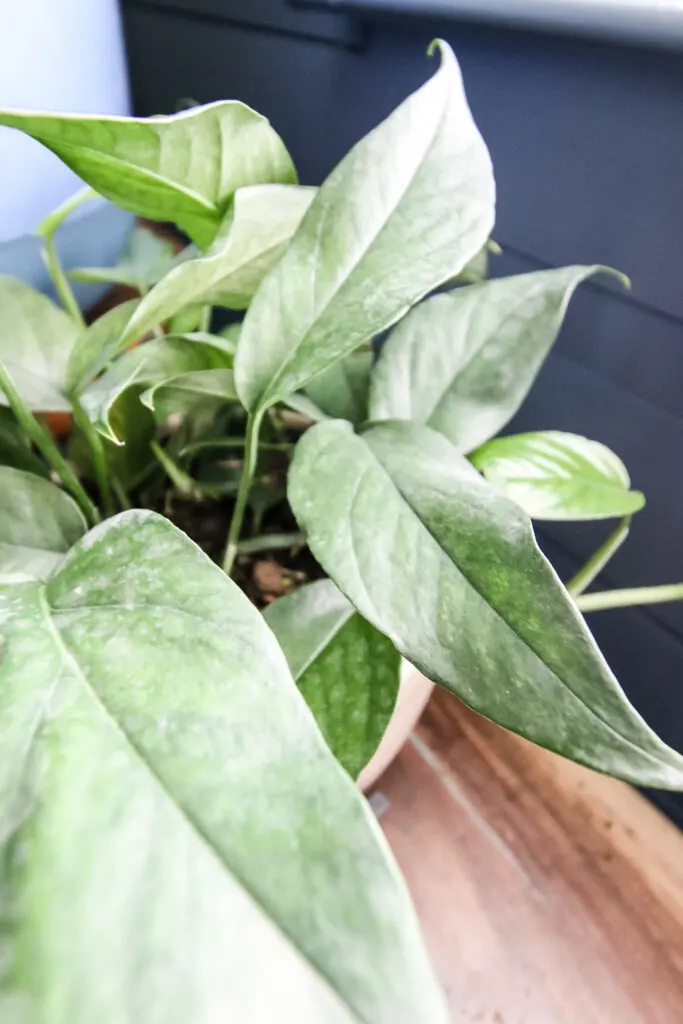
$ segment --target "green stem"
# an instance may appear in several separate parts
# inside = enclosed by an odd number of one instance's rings
[[[90,525],[96,524],[100,519],[98,511],[88,496],[74,472],[62,455],[52,436],[35,418],[16,389],[12,380],[2,364],[0,362],[0,389],[4,394],[20,426],[28,437],[43,455],[65,487],[72,495]]]
[[[631,516],[630,515],[622,519],[616,529],[596,551],[588,561],[566,585],[568,592],[575,598],[582,594],[596,578],[628,537],[630,528]]]
[[[64,271],[55,246],[55,233],[64,220],[83,202],[92,199],[98,198],[98,194],[90,188],[85,188],[71,196],[38,224],[35,233],[44,239],[43,257],[60,299],[65,309],[71,316],[80,328],[85,328],[85,322],[66,275]]]
[[[577,599],[577,605],[582,612],[588,612],[641,605],[670,602],[683,600],[683,583],[640,588],[636,588],[586,594]]]
[[[194,498],[196,494],[195,482],[189,475],[185,473],[161,447],[157,442],[152,441],[150,446],[152,451],[174,486],[176,490],[182,497],[189,498]]]
[[[103,508],[106,516],[110,516],[115,513],[115,509],[104,446],[100,435],[89,419],[78,399],[73,397],[74,418],[75,422],[82,432],[87,442],[91,452],[93,462],[93,466]]]
[[[122,483],[114,474],[112,477],[112,488],[122,510],[130,510],[132,506],[131,505],[128,496]]]
[[[196,453],[207,450],[211,450],[225,448],[241,448],[245,446],[245,437],[228,437],[224,438],[208,439],[190,443],[183,447],[180,454],[183,456]],[[259,449],[266,451],[289,452],[293,450],[294,445],[290,443],[282,443],[260,442]]]
[[[223,561],[223,568],[227,575],[231,573],[238,550],[238,545],[249,495],[256,467],[258,455],[258,437],[263,416],[263,412],[259,411],[248,415],[244,451],[244,459],[241,477],[232,518],[229,529],[227,543]]]
[[[44,239],[43,257],[60,299],[64,308],[80,329],[85,329],[86,325],[82,314],[60,261],[56,249],[54,235],[47,235]]]
[[[200,332],[209,333],[211,324],[212,306],[209,304],[203,306],[198,329]]]
[[[306,542],[305,537],[301,532],[291,532],[258,536],[238,543],[238,554],[254,554],[262,551],[273,550],[280,550],[303,546]]]

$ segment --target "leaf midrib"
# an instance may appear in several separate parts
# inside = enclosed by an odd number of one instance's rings
[[[255,906],[266,922],[278,932],[295,956],[328,988],[335,994],[348,1014],[350,1022],[354,1020],[359,1024],[373,1024],[373,1022],[361,1016],[327,975],[298,945],[296,939],[270,913],[259,897],[236,871],[232,865],[228,865],[214,843],[181,803],[176,801],[146,756],[112,713],[101,696],[89,681],[74,652],[67,644],[53,619],[52,612],[80,611],[91,612],[98,609],[139,612],[139,606],[128,607],[118,604],[96,605],[80,605],[70,609],[53,609],[48,600],[46,585],[41,585],[37,590],[39,602],[49,631],[64,663],[71,665],[83,686],[112,728],[120,735],[124,744],[156,784],[163,797],[224,871]],[[196,613],[173,606],[154,604],[147,607],[171,609],[204,624],[206,620]]]
[[[220,210],[216,203],[205,197],[199,192],[185,186],[174,180],[135,163],[84,145],[62,141],[59,136],[52,133],[41,133],[40,139],[48,148],[68,152],[70,156],[74,153],[84,153],[112,164],[114,168],[124,173],[129,170],[133,170],[142,177],[147,178],[150,182],[183,195],[199,206],[202,210],[186,211],[187,215],[198,216],[205,214],[211,214],[216,217],[220,215]]]

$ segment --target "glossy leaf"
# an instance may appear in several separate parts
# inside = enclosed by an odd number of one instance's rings
[[[139,303],[139,299],[133,299],[116,305],[106,312],[80,333],[70,353],[66,373],[66,387],[69,393],[80,393],[123,349],[121,342],[123,332]]]
[[[371,420],[404,419],[429,425],[451,440],[462,452],[469,452],[499,432],[521,405],[558,334],[573,292],[583,280],[607,268],[573,266],[494,280],[430,298],[415,309],[394,329],[383,349],[373,375],[370,403]]]
[[[78,507],[72,499],[54,484],[33,474],[5,466],[0,466],[0,574],[19,572],[41,579],[46,578],[59,563],[70,548],[86,531],[86,523]]]
[[[0,892],[3,910],[2,1020],[38,1019],[57,1024],[144,1020],[146,1024],[216,1024],[220,1021],[276,1021],[285,1014],[303,1024],[415,1024],[445,1024],[448,1016],[427,962],[408,897],[370,810],[327,750],[272,634],[246,596],[181,533],[154,513],[132,511],[102,524],[75,547],[47,586],[32,582],[0,587],[0,619],[5,646],[0,669]]]
[[[215,236],[230,198],[237,188],[251,184],[273,182],[295,182],[296,173],[284,145],[267,120],[239,101],[223,101],[202,106],[170,116],[135,118],[0,110],[0,124],[20,129],[54,152],[89,185],[124,209],[157,221],[176,221],[199,246],[207,247]]]
[[[0,406],[0,465],[8,466],[44,477],[50,475],[47,466],[32,450],[29,443],[10,408]]]
[[[126,329],[122,342],[126,344],[155,325],[168,320],[185,307],[200,304],[223,306],[235,309],[246,308],[264,277],[281,256],[315,194],[315,189],[281,185],[261,185],[238,190],[219,234],[206,255],[183,262],[172,270],[146,295]]]
[[[492,440],[472,453],[469,460],[499,491],[518,503],[532,518],[551,520],[588,520],[627,516],[640,510],[645,504],[644,494],[630,490],[630,480],[625,465],[611,450],[602,444],[577,435],[554,431],[514,435]]]
[[[367,419],[371,372],[373,364],[373,354],[370,349],[354,352],[333,364],[329,368],[309,382],[304,392],[327,417],[346,419],[358,426]]]
[[[362,618],[331,580],[320,580],[279,599],[265,609],[264,615],[285,653],[290,669],[332,752],[352,777],[356,778],[377,750],[394,708],[399,686],[401,659],[390,640]]]
[[[172,267],[176,259],[176,247],[169,241],[160,237],[147,227],[135,225],[131,231],[129,238],[117,264],[112,267],[80,267],[69,271],[68,276],[80,282],[113,283],[136,289],[143,293],[159,281]]]
[[[85,412],[101,433],[116,443],[118,439],[113,430],[110,415],[113,404],[125,390],[135,384],[151,384],[193,371],[229,367],[232,361],[232,349],[229,342],[216,336],[199,334],[154,339],[125,353],[112,365],[110,369],[84,391],[80,400]]]
[[[451,690],[475,710],[535,742],[582,763],[643,786],[683,789],[683,757],[661,742],[629,704],[567,592],[536,545],[529,520],[519,506],[498,494],[442,436],[424,426],[398,421],[375,425],[358,437],[347,424],[336,421],[316,425],[298,442],[289,480],[289,501],[317,560],[364,617],[391,638],[397,649],[430,678]]]
[[[34,411],[67,411],[72,407],[64,392],[67,365],[70,353],[78,337],[78,328],[68,315],[45,296],[15,278],[0,275],[0,362],[4,365],[27,406]],[[6,403],[0,391],[0,402]]]
[[[236,387],[247,410],[263,409],[298,390],[320,372],[391,325],[429,291],[460,272],[488,239],[494,216],[494,185],[489,156],[468,109],[458,65],[449,46],[440,42],[442,65],[436,74],[350,152],[324,182],[281,262],[263,283],[246,315],[236,361]]]
[[[160,420],[165,420],[173,413],[186,414],[199,405],[204,407],[208,404],[219,405],[237,401],[232,369],[209,369],[191,372],[168,378],[147,389],[140,397],[141,402],[155,413]]]

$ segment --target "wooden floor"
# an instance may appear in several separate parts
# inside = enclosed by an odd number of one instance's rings
[[[433,960],[457,1024],[683,1024],[683,835],[631,788],[596,775],[530,745],[470,713],[442,691],[433,698],[417,732],[374,790],[375,807],[388,803],[380,818],[416,902]]]

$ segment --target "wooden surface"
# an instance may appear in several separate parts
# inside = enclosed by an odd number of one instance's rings
[[[457,1024],[681,1024],[683,1020],[683,835],[630,787],[587,771],[516,738],[470,712],[441,691],[432,700],[415,735],[377,785],[374,796],[376,806],[389,802],[380,819],[412,892],[434,962]]]

